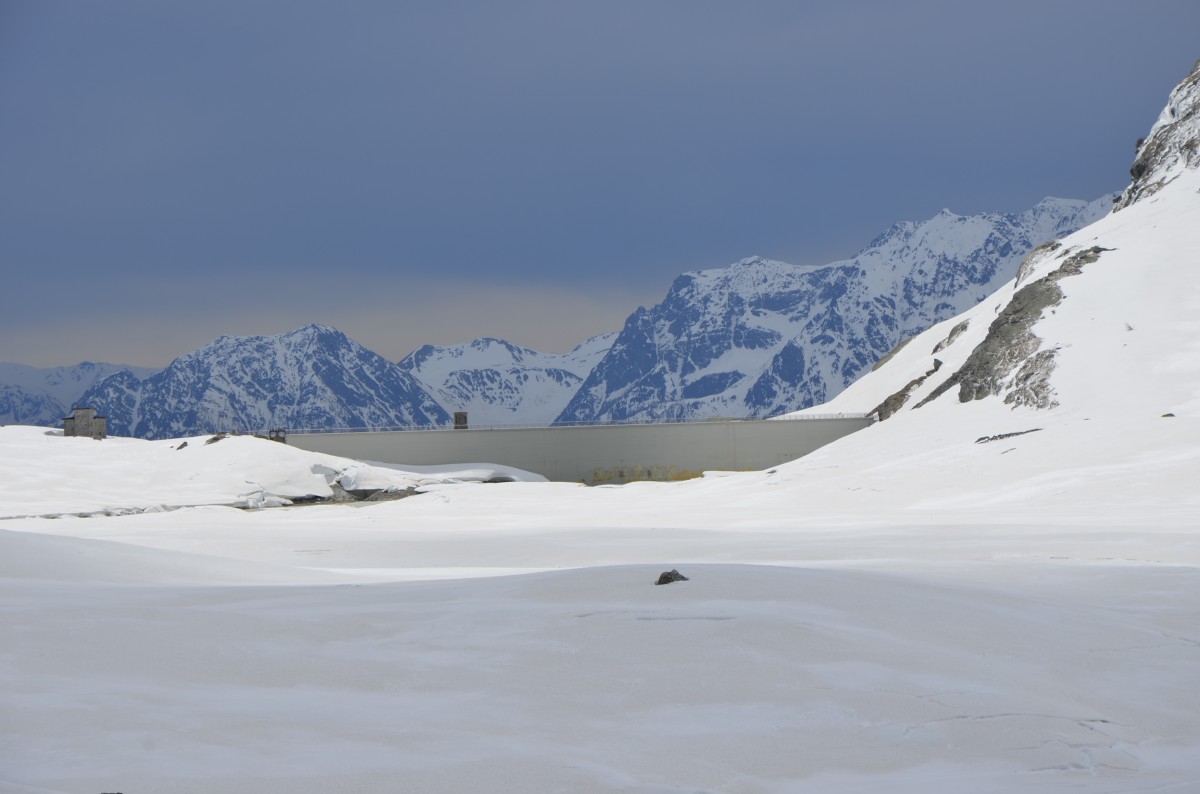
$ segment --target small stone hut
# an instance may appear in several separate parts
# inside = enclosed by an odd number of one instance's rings
[[[97,416],[95,409],[88,407],[73,408],[72,416],[63,418],[65,436],[89,437],[97,440],[104,439],[107,434],[107,419],[103,416]]]

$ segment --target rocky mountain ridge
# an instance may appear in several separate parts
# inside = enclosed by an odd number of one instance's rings
[[[108,417],[110,434],[162,438],[220,430],[261,431],[273,428],[302,429],[348,428],[353,429],[418,426],[445,426],[452,421],[448,413],[412,375],[330,327],[312,324],[278,336],[222,337],[203,348],[175,359],[167,368],[142,380],[128,372],[118,373],[98,383],[82,395],[79,402],[93,406]]]
[[[662,303],[631,315],[606,357],[597,365],[557,422],[686,420],[714,417],[767,417],[825,402],[850,384],[902,340],[977,303],[1014,276],[1024,256],[1039,245],[1093,222],[1110,211],[1111,196],[1089,202],[1047,198],[1025,213],[958,216],[946,209],[928,221],[897,223],[851,259],[819,267],[799,267],[754,256],[726,268],[684,274],[675,281]]]
[[[1198,60],[1187,77],[1173,89],[1160,115],[1145,138],[1138,140],[1137,156],[1130,170],[1132,181],[1115,202],[1113,211],[1118,211],[1141,199],[1149,198],[1189,169],[1195,169],[1200,163],[1200,60]]]

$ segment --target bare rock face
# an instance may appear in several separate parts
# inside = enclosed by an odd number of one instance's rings
[[[1062,244],[1058,240],[1054,240],[1037,247],[1026,256],[1017,272],[1015,284],[1019,288],[1039,266],[1062,248]]]
[[[1069,248],[1058,255],[1066,261],[1051,273],[1021,288],[991,324],[986,337],[972,352],[963,365],[916,407],[920,407],[942,395],[956,384],[959,388],[959,401],[966,402],[1002,394],[1006,403],[1038,408],[1049,408],[1057,405],[1049,379],[1054,367],[1054,349],[1040,350],[1042,341],[1031,330],[1047,308],[1057,306],[1064,297],[1058,282],[1062,279],[1080,273],[1083,266],[1096,261],[1105,249],[1095,246],[1071,253]]]
[[[913,392],[923,384],[926,380],[940,369],[943,362],[934,358],[933,367],[924,374],[910,381],[901,389],[891,395],[869,412],[877,417],[877,421],[883,421],[895,414],[905,405]],[[964,322],[960,327],[966,327]],[[940,348],[934,348],[936,352]]]
[[[1183,169],[1200,167],[1200,61],[1196,61],[1190,73],[1171,93],[1166,106],[1146,137],[1138,147],[1136,158],[1131,168],[1132,182],[1113,205],[1115,212],[1135,202],[1153,195],[1178,176]]]

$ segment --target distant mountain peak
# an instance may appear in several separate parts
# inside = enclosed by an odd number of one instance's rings
[[[1024,254],[1047,240],[1095,221],[1110,209],[1108,197],[1092,202],[1046,199],[1024,213],[960,216],[947,209],[924,221],[895,223],[854,258],[817,267],[800,267],[756,256],[744,258],[727,267],[686,273],[674,280],[661,304],[632,312],[605,358],[599,362],[559,417],[557,422],[644,421],[773,415],[825,401],[842,390],[903,339],[976,303],[1014,275]]]
[[[295,429],[322,428],[363,429],[402,426],[433,426],[449,424],[451,418],[437,400],[410,374],[331,327],[312,322],[295,330],[271,336],[224,336],[199,349],[178,357],[165,369],[145,379],[111,377],[95,385],[82,398],[109,417],[110,434],[160,438],[219,431],[259,432],[275,428]]]
[[[156,369],[89,361],[84,361],[72,366],[41,368],[11,363],[0,363],[0,424],[27,424],[49,426],[59,425],[68,409],[78,404],[80,397],[90,388],[108,378],[126,375],[135,379],[153,374]]]
[[[563,354],[543,353],[496,338],[484,337],[465,344],[445,346],[424,345],[399,362],[399,367],[414,376],[451,411],[467,411],[471,426],[547,425],[558,415],[598,360],[605,354],[615,334],[595,336]]]

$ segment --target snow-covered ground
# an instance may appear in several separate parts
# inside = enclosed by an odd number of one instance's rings
[[[398,467],[390,464],[363,462],[307,452],[252,436],[207,436],[158,441],[113,437],[100,442],[88,438],[64,437],[61,430],[17,426],[0,428],[0,480],[4,485],[0,519],[34,516],[152,513],[192,506],[217,505],[253,508],[283,506],[295,500],[329,499],[338,485],[344,490],[398,492],[448,483],[479,482],[495,479],[546,481],[543,476],[506,466],[490,464]]]
[[[1083,422],[984,445],[933,421],[925,452],[904,451],[903,425],[884,423],[772,473],[736,474],[683,483],[591,488],[555,483],[445,486],[397,502],[249,511],[213,506],[135,515],[20,519],[0,522],[0,595],[6,641],[1,663],[0,790],[17,792],[640,791],[1191,791],[1200,785],[1200,547],[1196,534],[1200,428],[1195,418],[1148,426],[1123,467],[1100,456],[1130,435],[1096,440]],[[129,468],[92,471],[92,477],[125,488]],[[656,588],[657,573],[674,566],[692,580]],[[42,475],[42,489],[68,495],[71,483]]]
[[[1028,384],[1016,375],[995,396],[961,404],[957,388],[914,408],[965,363],[1017,292],[1011,284],[964,316],[927,331],[823,410],[864,411],[943,361],[894,417],[772,471],[596,488],[546,482],[454,483],[447,473],[401,473],[240,437],[213,444],[66,439],[28,428],[0,428],[0,618],[0,792],[81,792],[714,791],[729,792],[1198,792],[1200,779],[1200,324],[1200,171],[1191,168],[1157,192],[1065,240],[1022,280],[1029,284],[1093,244],[1109,250],[1059,283],[1065,297],[1032,327],[1043,352],[1054,349],[1053,409],[1011,408],[1001,396]],[[424,492],[398,501],[250,510],[228,506],[325,493],[339,476]],[[673,567],[691,579],[657,588],[657,574]],[[970,322],[953,343],[938,345],[963,318]]]

